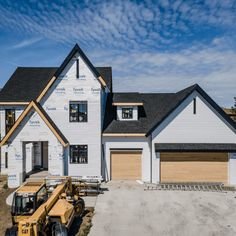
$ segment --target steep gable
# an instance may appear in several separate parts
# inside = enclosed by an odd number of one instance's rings
[[[225,119],[206,99],[197,91],[199,90],[194,90],[191,94],[187,96],[179,106],[153,131],[152,136],[155,142],[162,143],[232,143],[234,139],[236,143],[236,135],[235,128],[229,123]],[[196,102],[196,113],[194,113],[194,98]]]
[[[6,144],[7,142],[11,137],[17,129],[22,123],[26,118],[28,114],[32,111],[32,109],[37,113],[42,120],[48,127],[65,148],[68,144],[68,142],[67,140],[52,120],[43,109],[41,106],[33,101],[26,107],[26,108],[17,120],[16,122],[10,130],[1,141],[0,146],[0,147]]]

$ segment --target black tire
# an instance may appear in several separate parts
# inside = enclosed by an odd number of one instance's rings
[[[12,227],[7,229],[5,233],[5,236],[17,236],[17,227],[13,227],[15,226]]]
[[[85,208],[85,203],[83,199],[81,198],[77,201],[76,201],[75,205],[75,209],[76,213],[78,216],[82,216],[84,212]]]
[[[52,236],[68,236],[68,232],[66,226],[63,224],[59,223],[55,223],[52,228]]]

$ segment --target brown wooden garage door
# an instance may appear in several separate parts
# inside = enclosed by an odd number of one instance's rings
[[[163,152],[165,153],[161,153],[161,160],[160,177],[162,182],[221,182],[228,183],[228,153],[219,153],[197,152],[189,152],[167,153]]]
[[[140,151],[114,151],[112,152],[111,153],[111,179],[114,180],[136,180],[141,179],[141,158],[142,152]]]

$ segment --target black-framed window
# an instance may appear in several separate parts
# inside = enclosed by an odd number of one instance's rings
[[[87,164],[88,162],[88,146],[86,145],[70,145],[70,163],[79,164]]]
[[[15,110],[13,109],[6,109],[5,112],[5,119],[6,129],[6,133],[10,132],[9,131],[15,123]]]
[[[132,119],[133,117],[133,108],[122,108],[122,119]]]
[[[70,102],[70,106],[69,104],[70,110],[70,116],[69,118],[70,122],[87,122],[88,111],[87,101],[78,101],[76,102]]]

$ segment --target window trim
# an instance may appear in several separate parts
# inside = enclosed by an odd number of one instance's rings
[[[82,101],[69,101],[69,122],[72,123],[87,123],[88,121],[88,101],[80,100]],[[86,119],[82,121],[79,120],[79,112],[80,114],[79,110],[80,108],[78,107],[82,104],[85,104],[86,106]],[[71,120],[71,105],[72,105],[75,104],[78,106],[77,115],[77,119],[75,120]]]
[[[70,156],[69,160],[69,164],[80,164],[78,165],[83,164],[88,164],[88,145],[86,144],[73,144],[75,145],[70,145],[69,148],[69,156],[70,154],[69,158]],[[86,146],[87,153],[86,158],[86,162],[72,162],[71,159],[72,158],[71,155],[71,149],[73,146]],[[79,151],[79,147],[78,148]]]
[[[5,134],[7,134],[14,125],[16,121],[16,110],[14,109],[5,109]],[[10,129],[7,131],[7,126],[9,126],[7,123],[7,112],[10,111],[14,111],[14,120],[13,124],[12,124]]]
[[[132,120],[133,118],[133,114],[134,108],[132,107],[122,107],[121,110],[121,114],[122,120]],[[125,118],[123,115],[123,110],[124,110],[127,109],[132,110],[131,117],[126,118],[128,117]]]

